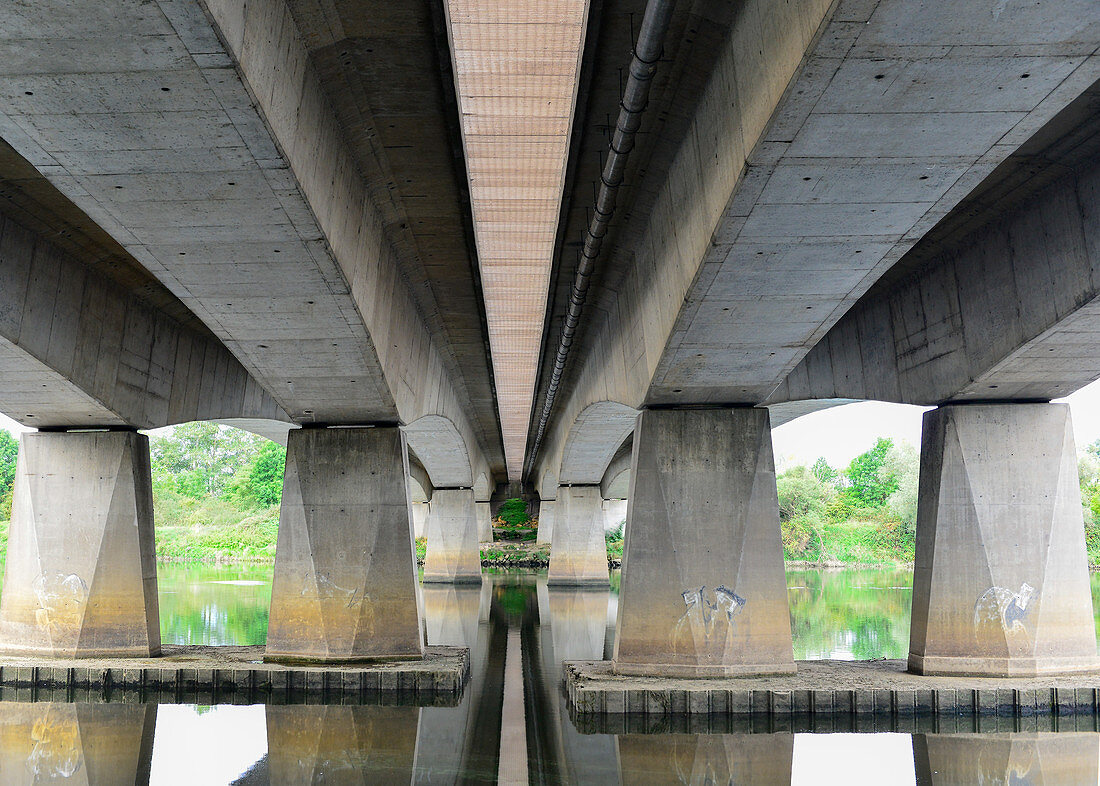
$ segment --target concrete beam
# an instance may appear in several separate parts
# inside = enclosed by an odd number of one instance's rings
[[[909,666],[915,673],[982,676],[1032,676],[1100,669],[1083,527],[1075,447],[1068,405],[1037,404],[949,405],[924,414]]]
[[[146,657],[159,655],[161,643],[157,588],[148,438],[131,431],[66,433],[30,433],[21,435],[3,591],[0,601],[0,650],[51,657]]]
[[[265,658],[270,660],[339,662],[385,658],[420,658],[424,653],[407,485],[408,465],[404,436],[396,426],[357,428],[303,429],[291,432],[289,438]]]
[[[467,419],[468,401],[447,370],[440,339],[428,330],[399,267],[394,250],[283,0],[262,0],[256,3],[124,0],[90,9],[70,0],[48,0],[31,15],[11,5],[0,9],[0,44],[34,52],[47,40],[56,45],[49,56],[0,59],[0,134],[66,196],[114,238],[202,320],[297,422],[344,423],[413,422],[423,415],[444,415],[456,424],[469,450],[500,451],[496,435],[476,430]]]
[[[869,293],[831,329],[781,386],[769,401],[845,397],[930,405],[950,400],[1047,399],[1067,395],[1100,376],[1100,359],[1094,349],[1100,338],[1100,165],[1095,160],[1067,174],[986,225],[947,244],[915,274]]]
[[[127,425],[151,428],[189,421],[225,418],[287,419],[287,415],[221,343],[161,313],[42,237],[0,214],[0,411],[30,427],[78,427]]]

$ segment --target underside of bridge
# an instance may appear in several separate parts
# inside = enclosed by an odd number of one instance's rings
[[[1100,377],[1100,20],[1094,1],[720,0],[254,0],[45,0],[0,8],[0,411],[46,434],[24,440],[12,541],[28,588],[38,573],[79,576],[85,593],[124,597],[118,619],[150,620],[148,447],[132,431],[200,420],[236,423],[290,445],[273,610],[274,656],[346,658],[420,654],[410,502],[425,506],[431,580],[478,580],[478,541],[489,536],[489,499],[518,493],[540,501],[555,582],[602,583],[602,501],[630,498],[616,667],[624,672],[698,675],[789,671],[792,658],[784,618],[771,427],[802,413],[848,401],[875,400],[938,406],[925,423],[912,669],[1031,673],[1096,667],[1080,583],[1083,549],[1065,463],[1074,451],[1065,410],[1048,402]],[[1026,647],[1008,633],[973,643],[945,608],[965,608],[973,591],[1024,584],[1051,600]],[[0,618],[5,647],[94,654],[98,622],[86,618],[52,639],[34,631],[33,593],[4,592]],[[119,540],[120,585],[90,582],[86,544],[120,538],[121,517],[139,521],[138,536]],[[725,609],[725,633],[668,644],[667,629],[696,604]],[[38,475],[55,460],[77,477],[110,462],[111,483],[61,493]],[[68,513],[41,495],[103,512],[79,539],[49,536]],[[1034,554],[1000,553],[990,521],[1026,536]],[[942,576],[945,553],[967,565],[980,551],[982,570],[967,583]],[[1025,484],[1028,501],[1003,507],[1007,477]],[[151,637],[119,634],[120,648],[156,650]],[[1010,447],[1033,445],[1027,465]]]

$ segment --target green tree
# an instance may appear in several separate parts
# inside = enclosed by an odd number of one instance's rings
[[[892,467],[888,465],[887,458],[893,447],[893,440],[886,438],[879,438],[871,449],[853,459],[846,472],[850,486],[844,491],[845,495],[852,503],[866,507],[880,507],[884,505],[887,498],[898,489],[898,480]]]
[[[781,521],[789,521],[797,517],[809,515],[819,521],[823,519],[828,504],[836,495],[836,491],[820,479],[816,473],[804,466],[793,466],[777,477],[777,487],[780,517]]]
[[[223,495],[237,470],[252,459],[266,440],[238,429],[207,422],[194,422],[177,426],[167,435],[155,437],[150,444],[153,473],[155,483],[163,483],[172,477],[177,493],[198,499]]]
[[[897,484],[896,489],[886,498],[886,505],[910,533],[915,532],[919,481],[919,455],[915,447],[903,440],[891,448],[884,463],[885,473],[893,477]]]
[[[824,457],[819,457],[814,464],[811,470],[814,476],[822,483],[831,485],[835,488],[841,479],[840,473],[828,463]]]
[[[286,457],[286,449],[273,442],[265,441],[248,463],[239,469],[225,493],[226,498],[233,500],[252,508],[261,508],[279,504],[281,500],[281,496]]]
[[[0,520],[8,520],[10,516],[18,449],[18,440],[5,430],[0,430]]]

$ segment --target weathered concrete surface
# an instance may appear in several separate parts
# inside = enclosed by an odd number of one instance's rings
[[[0,684],[4,689],[3,698],[30,696],[30,689],[51,690],[71,702],[74,690],[83,698],[96,701],[112,690],[144,692],[149,699],[175,703],[183,699],[200,704],[235,703],[343,701],[349,703],[378,700],[427,705],[456,705],[470,674],[470,653],[466,647],[427,646],[422,660],[390,660],[360,664],[330,665],[283,664],[263,662],[264,646],[193,646],[165,645],[159,658],[100,658],[44,660],[38,657],[0,656]]]
[[[621,673],[684,676],[789,673],[794,667],[770,428],[767,410],[748,408],[698,410],[645,410],[636,431],[613,667]]]
[[[705,19],[683,33],[690,40],[714,30],[722,41],[709,49],[699,100],[682,111],[681,138],[672,138],[676,122],[649,121],[660,152],[632,182],[639,205],[621,219],[601,264],[604,287],[596,282],[585,313],[585,335],[573,348],[575,363],[535,470],[558,464],[574,422],[589,405],[605,400],[640,406],[763,402],[839,318],[899,259],[1025,141],[1100,78],[1100,59],[1095,55],[1100,26],[1088,0],[1057,4],[999,6],[980,0],[911,4],[903,0],[806,2],[724,4],[727,19]],[[578,181],[575,198],[590,208],[589,181]],[[698,79],[700,71],[684,69],[684,80]]]
[[[622,783],[677,783],[752,784],[762,786],[790,786],[794,751],[794,735],[787,733],[770,734],[712,735],[669,734],[663,735],[630,734],[617,736],[618,756]]]
[[[553,499],[540,499],[538,518],[538,528],[536,540],[537,544],[551,544],[557,507],[557,500]],[[553,493],[557,493],[556,487]]]
[[[130,431],[70,433],[28,433],[21,436],[3,591],[0,597],[0,648],[7,652],[59,657],[147,656],[161,652],[148,437]]]
[[[289,10],[282,0],[249,3],[127,0],[93,8],[67,0],[48,0],[32,13],[10,4],[0,7],[0,46],[17,54],[0,59],[0,135],[158,279],[205,324],[297,423],[413,422],[426,414],[450,419],[477,464],[491,475],[485,453],[504,466],[497,432],[469,419],[472,408],[458,367],[448,356],[446,339],[428,327],[398,263],[393,241],[369,192]],[[53,42],[48,55],[41,54],[44,40]]]
[[[407,488],[408,464],[404,435],[397,427],[302,429],[289,435],[265,659],[348,661],[375,658],[420,658],[423,654],[415,559]]]
[[[551,536],[551,557],[547,583],[553,585],[608,585],[609,579],[603,524],[602,499],[598,485],[592,486],[559,486],[554,507],[554,520]]]
[[[1081,509],[1075,448],[1068,404],[977,404],[946,406],[924,414],[909,666],[916,673],[1004,676],[1100,670]]]
[[[287,419],[287,415],[218,340],[207,332],[184,324],[149,305],[144,299],[88,266],[44,236],[0,214],[0,399],[0,411],[31,427],[162,426],[194,420],[226,418],[252,418]]]
[[[426,528],[427,546],[423,577],[423,582],[481,582],[480,541],[473,489],[445,489],[437,488],[432,495]]]
[[[1048,783],[1066,786],[1091,786],[1100,780],[1100,734],[1086,732],[971,734],[919,734],[912,736],[917,784],[940,784]]]
[[[477,526],[478,538],[480,542],[493,542],[493,537],[491,507],[491,503],[487,501],[483,502],[475,501],[475,514],[477,522]]]
[[[411,781],[418,740],[418,727],[421,711],[420,707],[352,706],[328,705],[283,706],[268,704],[265,711],[268,743],[268,767],[271,785],[335,782],[393,784]]]
[[[5,701],[0,704],[0,768],[6,784],[35,784],[61,782],[82,783],[91,786],[131,786],[138,783],[148,783],[152,759],[157,706],[151,704],[35,702]]]
[[[909,673],[905,660],[841,661],[797,661],[797,672],[789,675],[715,678],[630,676],[617,674],[611,661],[576,661],[563,664],[565,686],[572,710],[581,715],[644,715],[667,718],[690,715],[753,715],[779,719],[810,715],[830,717],[836,715],[911,717],[920,716],[1000,715],[1019,722],[1020,718],[1038,715],[1095,715],[1100,709],[1100,685],[1094,676],[1082,675],[1000,678],[925,676]]]

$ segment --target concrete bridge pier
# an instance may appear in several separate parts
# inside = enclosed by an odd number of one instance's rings
[[[1029,676],[1099,669],[1073,433],[1067,404],[1008,403],[943,406],[924,415],[909,669],[919,674],[991,676]]]
[[[371,427],[299,429],[289,434],[265,660],[347,662],[377,659],[423,657],[417,578],[407,486],[408,462],[405,437],[395,424]]]
[[[491,505],[489,501],[476,501],[475,505],[477,524],[478,537],[480,542],[492,542],[493,538]]]
[[[599,485],[559,486],[554,511],[548,585],[609,585],[609,578],[604,529],[603,501]]]
[[[156,574],[148,437],[132,431],[29,433],[21,436],[5,575],[0,603],[0,648],[7,652],[54,657],[145,657],[159,655],[161,646]]]
[[[436,488],[433,494],[426,527],[427,545],[423,578],[424,582],[464,582],[480,584],[482,580],[481,571],[479,526],[473,488]]]
[[[538,528],[536,542],[538,544],[551,544],[554,524],[556,504],[556,500],[550,499],[540,499],[538,519]]]
[[[639,417],[634,439],[631,484],[613,670],[626,675],[683,677],[794,673],[794,665],[768,410],[745,408],[644,410]]]

